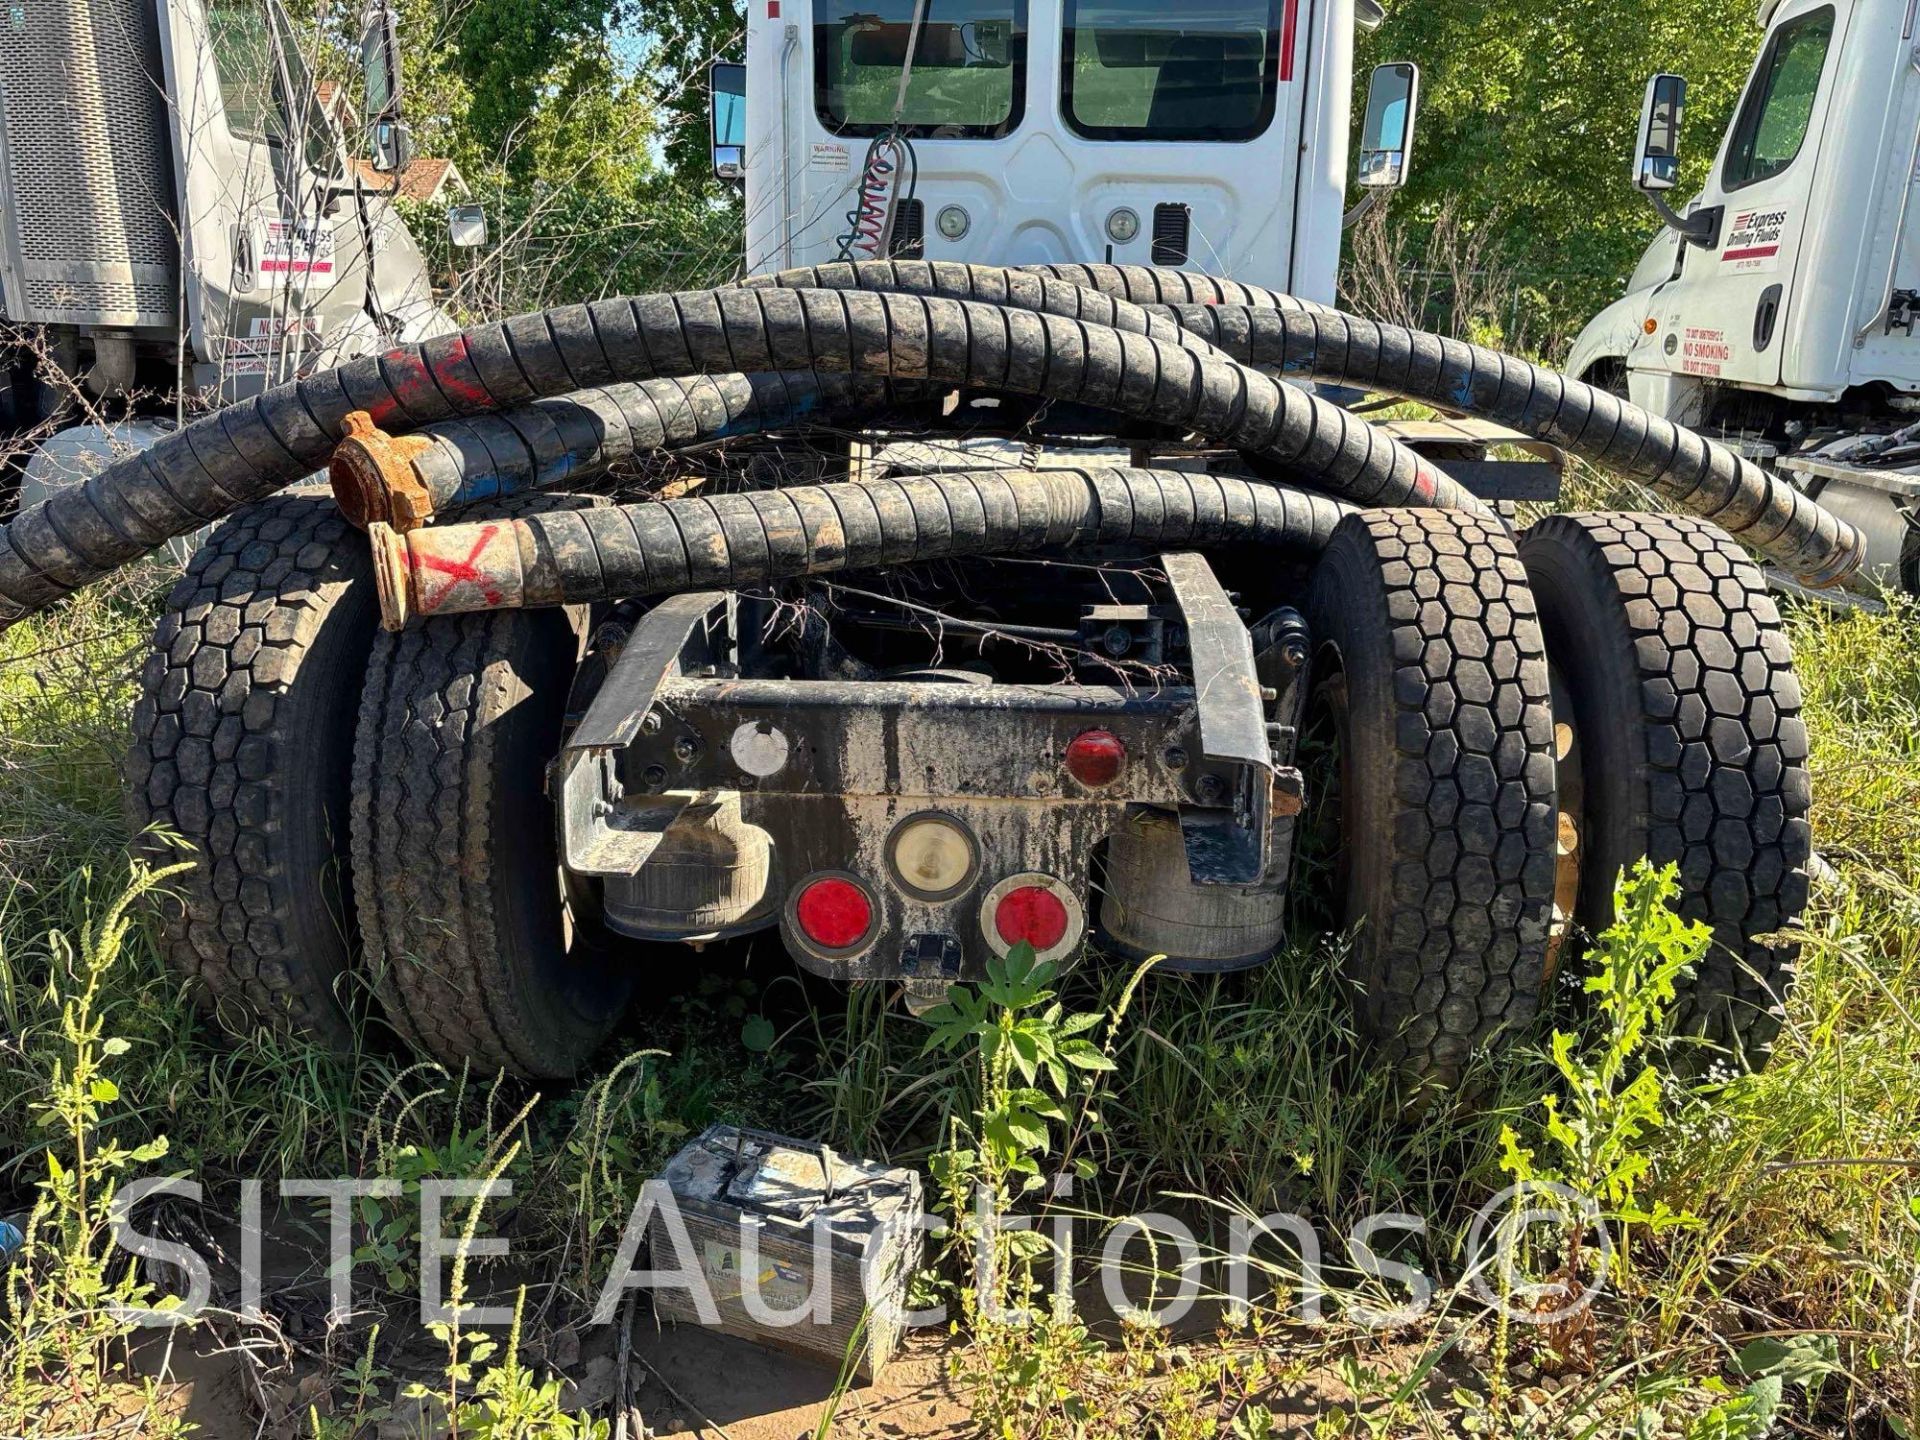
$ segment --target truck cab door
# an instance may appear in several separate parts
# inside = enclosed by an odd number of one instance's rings
[[[1810,202],[1845,32],[1853,0],[1786,0],[1779,8],[1694,216],[1717,213],[1717,230],[1708,245],[1686,245],[1681,276],[1662,290],[1652,313],[1659,327],[1643,338],[1631,359],[1633,369],[1759,386],[1781,385],[1784,324],[1811,219]]]
[[[337,131],[320,106],[292,29],[276,0],[161,0],[161,40],[169,93],[194,381],[203,392],[228,401],[332,363],[352,333],[367,326],[365,249]]]

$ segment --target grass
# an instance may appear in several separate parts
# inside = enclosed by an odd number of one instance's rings
[[[1179,1356],[1166,1334],[1058,1330],[962,1352],[956,1368],[994,1401],[977,1409],[1015,1434],[1279,1434],[1275,1394],[1313,1395],[1321,1435],[1451,1433],[1758,1435],[1755,1405],[1779,1392],[1778,1425],[1800,1434],[1912,1435],[1920,1426],[1912,1369],[1920,1223],[1920,648],[1913,611],[1836,615],[1808,606],[1790,616],[1812,728],[1817,844],[1833,873],[1816,886],[1787,1032],[1768,1072],[1668,1093],[1641,1197],[1694,1220],[1633,1239],[1630,1280],[1597,1310],[1596,1366],[1548,1388],[1557,1361],[1467,1305],[1392,1335],[1284,1326],[1271,1309]],[[877,986],[841,991],[793,976],[765,946],[671,986],[582,1082],[544,1090],[411,1064],[371,1028],[355,1063],[264,1036],[232,1044],[201,1024],[141,929],[132,931],[96,995],[103,1035],[127,1047],[105,1063],[116,1093],[98,1104],[97,1137],[128,1150],[164,1135],[172,1148],[158,1168],[206,1179],[213,1209],[229,1211],[239,1175],[480,1176],[500,1167],[517,1185],[515,1202],[487,1219],[514,1239],[530,1345],[589,1305],[639,1184],[692,1131],[720,1118],[824,1137],[846,1151],[926,1163],[985,1105],[979,1069],[961,1055],[925,1053],[925,1025],[889,1007]],[[1091,1213],[1180,1205],[1217,1240],[1227,1211],[1299,1210],[1333,1232],[1370,1210],[1405,1209],[1433,1222],[1417,1249],[1433,1273],[1457,1274],[1472,1210],[1503,1185],[1501,1127],[1540,1142],[1538,1099],[1556,1080],[1543,1056],[1520,1053],[1481,1075],[1478,1108],[1439,1106],[1410,1123],[1349,1035],[1334,939],[1306,935],[1274,965],[1236,978],[1147,977],[1133,1001],[1080,1148],[1093,1172],[1074,1202]],[[0,1216],[32,1208],[53,1155],[71,1161],[66,1132],[35,1122],[72,1063],[61,1023],[86,978],[79,939],[129,885],[115,768],[156,578],[137,576],[0,637]],[[91,1434],[135,1419],[158,1432],[167,1397],[135,1380],[120,1341],[103,1342],[94,1299],[30,1338],[17,1316],[1,1357],[0,1433]],[[328,1344],[320,1389],[337,1403],[299,1433],[366,1434],[405,1401],[397,1358],[364,1316]],[[456,1343],[462,1434],[561,1433],[542,1377],[480,1359]],[[380,1211],[398,1241],[365,1278],[375,1301],[394,1310],[411,1277],[409,1199]],[[1130,974],[1091,966],[1066,981],[1069,1009],[1107,1010]],[[59,1259],[48,1254],[11,1273],[46,1302]],[[1024,1369],[1076,1376],[1077,1396],[1039,1395]],[[1753,1372],[1760,1336],[1789,1356],[1768,1379]]]

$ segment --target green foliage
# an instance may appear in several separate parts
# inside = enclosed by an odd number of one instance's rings
[[[1556,1163],[1542,1166],[1511,1126],[1503,1127],[1501,1167],[1517,1181],[1550,1180],[1606,1202],[1611,1218],[1660,1230],[1692,1219],[1671,1213],[1662,1201],[1643,1209],[1638,1198],[1652,1164],[1649,1145],[1668,1117],[1661,1077],[1652,1060],[1653,1045],[1679,979],[1691,974],[1712,938],[1708,927],[1681,919],[1673,907],[1680,893],[1677,866],[1656,869],[1644,859],[1617,880],[1614,899],[1616,919],[1598,938],[1583,989],[1592,999],[1600,1031],[1596,1049],[1588,1052],[1578,1036],[1556,1028],[1551,1039],[1551,1056],[1566,1091],[1565,1106],[1553,1092],[1542,1096],[1544,1137],[1556,1155]]]
[[[953,985],[946,1003],[925,1017],[934,1028],[926,1047],[935,1052],[974,1051],[983,1077],[981,1109],[976,1114],[980,1170],[994,1184],[1019,1174],[1023,1190],[1043,1183],[1039,1162],[1052,1148],[1051,1126],[1070,1122],[1063,1102],[1074,1092],[1073,1072],[1096,1073],[1115,1070],[1114,1061],[1084,1036],[1104,1018],[1099,1011],[1068,1015],[1050,987],[1059,967],[1036,959],[1032,946],[1023,942],[989,963],[986,981],[976,987]]]
[[[36,1035],[32,1053],[40,1059],[42,1090],[30,1106],[34,1129],[45,1137],[44,1165],[19,1262],[6,1273],[0,1353],[5,1390],[0,1396],[0,1431],[18,1435],[45,1433],[45,1420],[73,1395],[104,1403],[112,1344],[134,1333],[130,1311],[177,1309],[179,1297],[159,1296],[115,1243],[114,1204],[122,1182],[169,1152],[164,1134],[127,1145],[107,1126],[121,1118],[122,1092],[111,1071],[134,1049],[129,1038],[107,1033],[114,1004],[111,986],[141,899],[184,866],[155,871],[135,863],[130,884],[102,915],[84,924],[77,949],[64,934],[52,937],[55,971],[46,995],[59,1020]],[[155,1393],[147,1386],[139,1410],[155,1433],[173,1428],[154,1408]]]
[[[1540,0],[1518,5],[1499,0],[1436,4],[1421,0],[1390,0],[1390,14],[1378,32],[1361,38],[1359,66],[1406,58],[1423,66],[1423,107],[1412,177],[1395,210],[1430,224],[1449,203],[1473,224],[1496,233],[1498,258],[1526,285],[1524,331],[1547,339],[1551,357],[1591,314],[1616,298],[1658,223],[1627,177],[1645,80],[1659,70],[1678,70],[1692,82],[1683,145],[1682,196],[1703,180],[1759,43],[1752,0]]]
[[[563,1410],[564,1383],[554,1375],[541,1379],[519,1359],[526,1297],[524,1286],[517,1292],[510,1332],[503,1347],[480,1331],[461,1332],[457,1323],[430,1327],[449,1347],[445,1392],[452,1434],[475,1440],[608,1440],[610,1423]],[[414,1400],[441,1400],[441,1392],[416,1384],[406,1391]],[[458,1398],[464,1388],[471,1398]],[[485,1365],[498,1354],[496,1363]]]

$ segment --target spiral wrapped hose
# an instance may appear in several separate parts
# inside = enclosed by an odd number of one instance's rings
[[[1093,469],[1031,471],[989,470],[697,497],[430,527],[402,534],[381,523],[370,530],[384,623],[397,630],[413,616],[560,605],[708,588],[726,589],[822,573],[977,555],[1069,550],[1096,545],[1252,546],[1299,557],[1318,553],[1350,507],[1311,492],[1234,477],[1174,471]]]
[[[924,295],[996,305],[1079,320],[1217,355],[1217,349],[1197,332],[1178,323],[1156,299],[1153,311],[1121,295],[1071,281],[1039,267],[1013,268],[946,262],[874,260],[802,267],[751,277],[741,283],[747,288],[826,289]]]
[[[1021,272],[1043,275],[1072,286],[1105,294],[1138,306],[1213,305],[1236,305],[1292,312],[1333,313],[1331,307],[1263,287],[1196,272],[1135,265],[1097,264],[1035,264],[1018,267]]]
[[[535,488],[580,483],[647,456],[771,430],[854,421],[916,396],[910,389],[877,379],[794,371],[629,382],[588,389],[504,411],[435,422],[418,430],[399,458],[430,514]],[[393,523],[383,476],[346,444],[332,456],[333,490],[349,520],[363,529],[375,521]]]
[[[1811,586],[1837,585],[1864,559],[1864,536],[1786,482],[1715,442],[1590,384],[1487,348],[1331,311],[1305,312],[1235,304],[1173,306],[1164,312],[1238,361],[1304,378],[1334,380],[1495,421],[1643,482],[1677,507],[1710,520]]]
[[[1244,366],[1163,341],[1067,317],[933,296],[771,288],[654,295],[563,307],[400,348],[273,389],[217,412],[16,517],[0,535],[0,624],[20,618],[242,503],[256,500],[325,463],[355,410],[395,432],[626,380],[809,369],[873,378],[921,380],[1079,403],[1199,433],[1340,498],[1362,504],[1486,508],[1449,478],[1360,421]]]

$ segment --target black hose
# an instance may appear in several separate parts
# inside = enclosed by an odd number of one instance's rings
[[[1013,392],[1087,405],[1190,430],[1354,503],[1485,509],[1454,482],[1359,420],[1234,362],[1082,320],[938,297],[842,291],[733,288],[567,306],[364,358],[235,404],[23,512],[0,531],[0,623],[28,614],[162,544],[322,466],[355,409],[393,432],[624,380],[803,369]]]
[[[384,620],[395,629],[413,616],[567,604],[711,588],[734,588],[815,574],[952,558],[1107,546],[1258,547],[1276,554],[1310,556],[1324,548],[1348,506],[1306,491],[1229,476],[1132,469],[987,470],[685,498],[422,528],[402,535],[381,523],[371,528]]]
[[[1494,421],[1643,482],[1673,505],[1714,522],[1812,586],[1836,584],[1859,567],[1865,538],[1786,482],[1721,445],[1597,387],[1488,348],[1334,312],[1310,313],[1231,304],[1175,306],[1164,312],[1241,362],[1298,377],[1335,380]]]
[[[1210,342],[1172,318],[1156,300],[1153,312],[1123,296],[1066,280],[1037,268],[1012,268],[945,262],[875,260],[800,267],[749,278],[741,283],[749,288],[861,290],[935,296],[1004,306],[1077,319],[1130,333],[1141,334],[1209,354],[1219,353]]]
[[[1330,312],[1330,307],[1282,292],[1195,272],[1134,265],[1035,264],[1019,267],[1020,271],[1048,276],[1074,286],[1103,293],[1139,306],[1208,305],[1237,305],[1294,312]]]
[[[916,396],[883,380],[795,371],[750,375],[732,374],[622,383],[588,389],[499,412],[435,422],[415,432],[427,445],[408,457],[412,475],[436,514],[527,490],[583,482],[649,455],[772,430],[850,422]],[[378,498],[364,492],[365,477],[358,467],[334,467],[334,488],[343,510],[356,525],[387,518]]]

